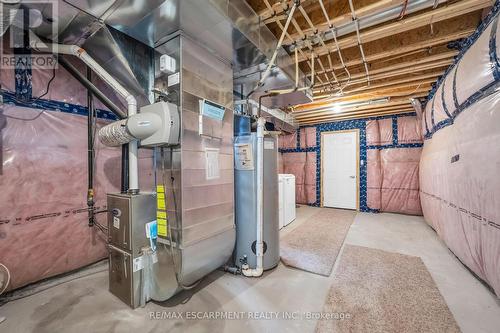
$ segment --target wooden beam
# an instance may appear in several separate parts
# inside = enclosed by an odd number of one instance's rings
[[[365,43],[400,33],[401,33],[434,23],[453,18],[472,12],[480,10],[493,5],[494,0],[462,0],[462,1],[428,11],[418,15],[413,15],[395,22],[381,25],[377,27],[367,30],[361,30],[360,34],[362,42]],[[357,37],[354,35],[338,39],[340,49],[357,46]],[[290,36],[295,40],[299,40],[300,37],[296,32]],[[336,51],[335,44],[330,43],[329,47],[331,52]]]
[[[392,111],[396,111],[407,108],[412,107],[408,102],[407,104],[402,104],[400,105],[383,108],[372,109],[364,110],[354,111],[339,113],[335,114],[335,113],[324,114],[313,117],[303,118],[296,118],[296,121],[300,122],[315,121],[320,121],[325,119],[329,119],[333,117],[342,117],[362,114],[371,113],[375,113]]]
[[[405,84],[393,87],[388,87],[372,91],[364,91],[358,94],[346,95],[327,100],[321,103],[317,103],[305,104],[308,106],[303,106],[299,108],[294,108],[297,112],[301,111],[305,111],[318,108],[324,105],[334,103],[357,101],[363,101],[377,98],[392,97],[410,96],[413,94],[427,92],[431,89],[431,85],[434,81],[433,79],[429,79],[423,82],[415,82],[411,84]]]
[[[494,1],[492,0],[462,0],[462,1],[449,5],[437,8],[418,15],[411,16],[396,22],[385,24],[369,30],[361,30],[361,39],[363,43],[369,42],[386,37],[418,28],[427,25],[449,19],[488,7],[493,5]],[[339,39],[339,47],[344,48],[358,45],[357,44],[356,35]],[[298,34],[292,34],[291,36],[294,40],[298,40],[300,38]],[[331,51],[336,50],[333,44]]]
[[[400,62],[395,65],[385,67],[381,68],[387,71],[408,67],[430,62],[446,59],[450,59],[456,56],[459,52],[456,50],[452,50],[440,53],[433,55],[418,58],[418,59],[405,62]],[[369,67],[370,71],[370,74],[375,74],[382,69],[373,68]],[[325,68],[326,71],[331,71],[331,68]],[[317,74],[321,74],[323,72],[318,70]],[[371,66],[371,64],[368,65]]]
[[[408,97],[400,97],[392,99],[385,103],[381,104],[377,104],[356,106],[344,106],[341,113],[362,111],[365,110],[384,108],[408,104],[410,103]],[[334,105],[330,105],[318,109],[303,111],[296,111],[292,112],[296,119],[299,119],[315,117],[326,114],[333,114]],[[415,97],[422,97],[428,95],[420,92],[419,94],[415,94]]]
[[[390,73],[398,73],[402,71],[406,73],[410,68],[415,72],[419,70],[424,70],[428,69],[441,67],[449,65],[453,63],[453,59],[449,57],[442,59],[437,58],[428,61],[427,62],[425,58],[413,61],[401,63],[396,65],[389,66],[370,71],[371,76],[375,81],[377,74]],[[355,82],[355,79],[364,78],[366,74],[362,73],[359,73],[351,75],[351,82]],[[347,82],[347,78],[341,78],[339,82]],[[318,84],[314,87],[321,87],[323,84]],[[439,61],[435,60],[439,59]]]
[[[299,122],[317,121],[321,121],[325,119],[329,119],[333,117],[342,117],[356,115],[369,113],[392,112],[409,108],[413,108],[413,106],[409,103],[403,104],[381,108],[372,109],[355,111],[346,112],[334,114],[334,113],[319,115],[314,117],[295,119]]]
[[[365,6],[360,8],[355,8],[356,16],[361,19],[364,17],[377,13],[379,13],[402,4],[405,1],[401,0],[381,0],[374,3]],[[330,21],[334,27],[339,27],[352,22],[351,12],[350,11],[342,15],[335,17],[330,17]],[[315,26],[320,34],[330,30],[328,24],[325,19],[324,22],[320,24],[316,24]],[[303,29],[303,32],[307,35],[314,35],[314,31],[309,27]]]
[[[456,40],[468,37],[476,30],[471,28],[447,34],[442,36],[431,38],[421,42],[395,48],[391,50],[381,52],[371,55],[366,55],[367,62],[373,62],[373,61],[404,54],[420,50],[424,50]],[[362,60],[359,58],[345,63],[347,67],[357,66],[362,64]],[[327,50],[323,48],[315,48],[315,53],[318,55],[323,55],[327,54]],[[339,70],[343,68],[341,64],[337,64],[332,67],[336,70]],[[299,61],[302,62],[308,59],[299,55]]]
[[[435,82],[436,78],[444,74],[444,70],[416,76],[405,77],[401,79],[385,81],[377,84],[373,84],[368,88],[364,85],[361,87],[354,88],[350,90],[348,89],[344,90],[344,93],[348,94],[352,94],[356,92],[368,90],[374,90],[378,88],[386,87],[399,84],[408,83],[408,84],[414,81],[418,84],[420,80],[424,80],[428,79],[431,82]],[[324,94],[322,95],[315,95],[314,97],[315,103],[320,103],[318,102],[325,101],[335,99],[335,97],[332,97],[331,94]],[[303,105],[308,105],[312,103],[303,104]]]
[[[443,60],[438,62],[434,62],[429,64],[423,64],[416,66],[412,68],[405,68],[388,72],[376,73],[370,76],[370,80],[375,80],[397,76],[405,74],[412,74],[419,71],[423,71],[442,67],[446,67],[452,64],[454,60],[450,59],[448,60]],[[366,82],[366,78],[364,74],[360,73],[352,76],[351,78],[350,85],[358,83]],[[343,79],[339,79],[340,84],[348,81],[347,78]],[[321,87],[329,85],[327,84],[321,84],[319,85],[315,85],[315,87]],[[320,91],[320,89],[313,89],[313,91]],[[369,88],[369,86],[366,87]]]
[[[315,124],[332,122],[344,120],[359,119],[373,117],[398,114],[411,113],[415,112],[414,107],[402,108],[404,109],[382,112],[374,112],[357,114],[345,116],[332,117],[323,119],[312,120],[306,121],[299,121],[299,125],[310,125]]]
[[[344,89],[344,96],[354,95],[354,93],[362,91],[370,90],[374,90],[378,88],[388,87],[394,85],[406,83],[409,84],[413,83],[415,80],[415,83],[423,82],[423,80],[427,80],[434,82],[440,76],[444,74],[444,70],[421,75],[406,77],[394,80],[384,81],[375,84],[371,84],[369,88],[366,87],[366,85],[350,89]],[[315,102],[298,105],[298,107],[326,101],[331,100],[338,98],[339,97],[332,97],[330,93],[325,95],[315,95],[314,98]]]
[[[294,2],[293,0],[289,0],[282,3],[282,1],[277,2],[271,5],[272,10],[269,10],[266,6],[266,9],[262,10],[257,13],[266,24],[269,23],[265,21],[267,21],[274,16],[280,15],[284,13],[285,8],[291,8],[292,5],[293,7]],[[301,5],[303,6],[308,3],[313,2],[310,0],[301,0]],[[286,19],[286,17],[282,18],[279,19]]]
[[[396,80],[391,80],[375,84],[370,85],[368,88],[365,86],[349,89],[344,90],[344,96],[354,95],[356,93],[363,93],[367,91],[375,91],[378,89],[395,86],[396,85],[413,85],[421,83],[423,84],[427,83],[431,83],[435,82],[437,77],[441,76],[445,72],[443,71],[432,72],[432,73],[415,76],[411,76]]]
[[[298,117],[294,115],[296,120],[300,122],[301,121],[306,121],[312,119],[320,119],[329,118],[333,116],[337,116],[357,114],[361,113],[372,112],[381,112],[385,110],[397,110],[406,107],[411,104],[408,102],[402,103],[395,105],[388,106],[368,109],[358,110],[349,110],[344,112],[337,113],[331,112],[323,113],[315,115],[308,116]]]

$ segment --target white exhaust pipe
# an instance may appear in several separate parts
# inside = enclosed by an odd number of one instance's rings
[[[257,119],[257,201],[257,223],[256,246],[256,257],[257,261],[256,266],[253,270],[247,264],[242,266],[242,275],[249,277],[260,277],[263,273],[263,238],[264,234],[263,229],[264,229],[263,222],[264,217],[263,202],[263,190],[264,174],[263,170],[264,166],[264,142],[265,118],[261,117]]]
[[[32,49],[39,51],[52,52],[50,53],[73,55],[79,58],[97,74],[102,79],[120,95],[126,100],[128,107],[128,117],[137,114],[137,103],[135,97],[130,93],[99,64],[82,48],[76,45],[71,45],[44,43],[34,34],[30,31],[30,45]],[[136,194],[139,190],[138,177],[138,140],[133,140],[128,144],[129,148],[129,191]]]

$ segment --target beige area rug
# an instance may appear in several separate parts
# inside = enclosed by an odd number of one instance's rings
[[[454,318],[431,276],[420,258],[368,248],[350,245],[346,245],[334,273],[334,281],[323,309],[323,313],[342,313],[350,318],[341,320],[319,320],[316,329],[317,333],[330,332],[378,332],[382,333],[435,332],[461,332]]]
[[[330,275],[344,240],[350,227],[353,222],[356,212],[347,210],[325,208],[311,217],[301,225],[280,239],[280,253],[282,262],[286,265],[314,273],[326,276]]]

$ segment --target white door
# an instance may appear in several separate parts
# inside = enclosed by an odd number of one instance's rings
[[[322,166],[323,206],[328,207],[351,209],[357,209],[358,185],[358,165],[357,161],[358,145],[358,131],[341,131],[337,132],[322,133],[322,142],[321,151]]]

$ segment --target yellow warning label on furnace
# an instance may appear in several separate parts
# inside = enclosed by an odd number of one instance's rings
[[[158,218],[157,221],[157,228],[158,236],[166,237],[167,235],[167,220],[162,218]],[[160,213],[159,211],[158,213]]]
[[[157,230],[158,236],[165,237],[167,236],[167,217],[165,201],[165,189],[163,185],[157,185],[156,189],[157,191]]]
[[[159,209],[163,209],[164,211],[166,207],[165,206],[165,199],[163,198],[158,197],[157,200],[157,208]]]
[[[157,208],[160,209],[164,210],[166,209],[165,204],[165,197],[164,186],[162,185],[158,185],[157,188]]]

